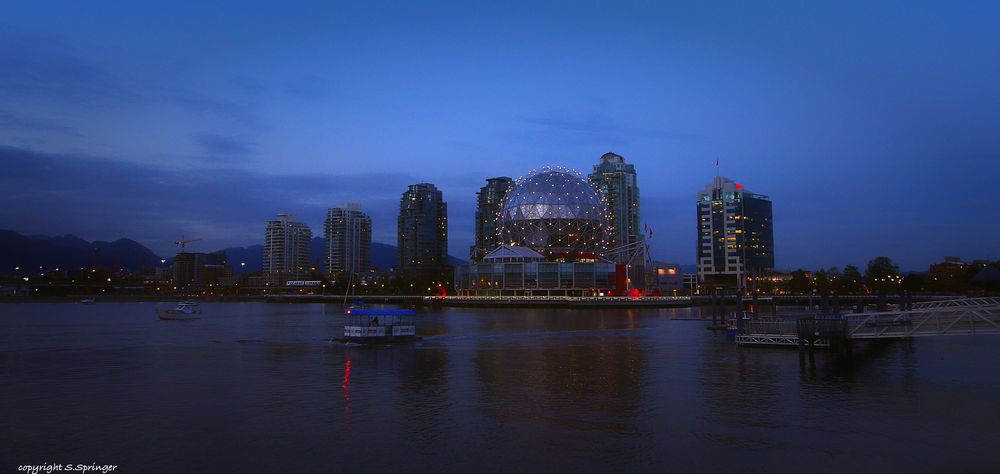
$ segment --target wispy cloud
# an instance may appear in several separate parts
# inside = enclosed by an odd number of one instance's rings
[[[554,142],[596,144],[606,147],[624,147],[638,141],[658,140],[677,141],[706,141],[708,137],[680,130],[666,130],[633,125],[617,118],[612,107],[596,108],[592,106],[594,100],[588,100],[586,106],[548,111],[543,113],[522,117],[519,126],[505,133],[507,137],[519,143],[532,143],[545,144]]]
[[[324,77],[317,75],[307,75],[285,82],[283,88],[284,92],[293,97],[300,99],[309,101],[326,99],[330,97],[331,91],[330,80]]]
[[[543,127],[553,131],[570,132],[599,133],[603,134],[619,132],[624,128],[609,116],[593,111],[571,113],[562,111],[552,111],[538,116],[524,118],[522,122],[532,125]]]
[[[359,202],[373,220],[373,240],[391,243],[395,241],[399,197],[408,184],[423,181],[417,177],[396,173],[268,175],[235,169],[200,169],[196,171],[110,160],[106,158],[86,155],[42,153],[15,147],[0,146],[0,187],[6,191],[0,195],[0,221],[17,230],[30,233],[51,234],[74,233],[90,239],[113,239],[126,236],[148,245],[155,251],[165,254],[172,252],[170,241],[181,234],[205,238],[204,247],[210,249],[255,244],[263,238],[264,222],[275,214],[284,212],[297,215],[319,233],[327,209],[348,201]],[[472,211],[468,205],[455,205],[450,212],[457,222],[472,224]]]
[[[26,115],[18,115],[0,110],[0,129],[22,132],[33,132],[54,133],[73,136],[80,136],[80,133],[74,128],[60,122],[44,118],[39,118]]]
[[[242,101],[235,101],[188,90],[172,88],[166,91],[157,99],[187,110],[197,115],[206,115],[223,118],[229,120],[235,124],[256,130],[264,130],[270,127],[258,116],[255,108],[252,104]]]
[[[198,133],[193,138],[195,143],[206,153],[210,155],[220,155],[227,156],[248,155],[254,152],[252,143],[211,133]]]
[[[86,61],[79,57],[67,42],[56,36],[46,35],[26,35],[7,28],[0,30],[0,62],[3,66],[0,76],[0,97],[7,100],[29,98],[41,99],[48,102],[67,103],[92,106],[110,104],[119,105],[138,100],[140,94],[134,90],[124,81],[106,69]]]
[[[89,60],[73,47],[71,43],[56,35],[27,34],[8,28],[0,28],[0,100],[34,105],[43,104],[68,107],[75,109],[99,107],[122,108],[143,108],[166,105],[178,107],[193,114],[225,119],[237,125],[257,130],[268,129],[267,123],[257,114],[255,104],[246,100],[234,100],[214,94],[191,89],[160,77],[146,74],[141,71],[123,71],[113,65],[103,64]],[[241,83],[253,88],[254,80],[244,77]]]

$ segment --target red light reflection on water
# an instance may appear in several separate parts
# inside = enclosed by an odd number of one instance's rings
[[[346,361],[342,387],[344,399],[347,401],[350,401],[350,387],[351,365],[351,360],[348,358]]]
[[[341,386],[345,402],[344,411],[344,432],[351,432],[351,420],[352,410],[350,394],[351,359],[347,358],[345,362],[345,368],[343,378],[342,386]]]

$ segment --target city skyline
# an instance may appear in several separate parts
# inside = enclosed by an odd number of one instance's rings
[[[773,198],[777,269],[860,265],[877,255],[889,255],[907,270],[921,270],[946,255],[993,259],[999,223],[990,218],[992,177],[1000,173],[1000,143],[994,132],[1000,120],[1000,84],[984,79],[1000,76],[1000,37],[990,22],[998,5],[922,5],[918,8],[860,4],[805,6],[790,2],[751,6],[735,3],[702,6],[648,5],[638,7],[576,4],[569,15],[560,4],[473,7],[445,4],[388,9],[372,5],[304,4],[299,8],[270,8],[250,3],[167,7],[123,4],[113,9],[67,3],[55,9],[28,3],[11,5],[0,23],[0,104],[0,161],[4,166],[0,219],[10,229],[27,234],[75,234],[90,240],[135,239],[162,255],[172,255],[180,235],[203,238],[192,250],[209,251],[259,242],[261,222],[279,212],[296,213],[313,229],[321,229],[326,207],[358,200],[372,216],[374,242],[393,243],[399,191],[412,182],[434,182],[449,198],[450,246],[460,258],[474,241],[475,193],[485,179],[546,165],[586,170],[606,151],[622,155],[640,171],[643,223],[653,226],[652,257],[692,265],[691,197],[722,163],[722,172]]]
[[[775,234],[776,262],[775,269],[788,270],[799,268],[813,269],[835,267],[842,267],[846,265],[864,266],[866,262],[878,256],[887,255],[902,264],[905,271],[924,271],[930,265],[938,262],[948,255],[959,255],[968,261],[980,259],[992,260],[996,257],[988,252],[981,254],[970,254],[967,250],[958,249],[938,255],[932,254],[915,258],[911,255],[895,254],[891,251],[879,252],[861,250],[860,254],[851,254],[841,261],[821,260],[830,263],[810,264],[796,263],[790,259],[782,257],[781,223],[778,217],[774,217],[780,230]],[[398,193],[394,193],[392,207],[388,209],[375,208],[377,213],[372,216],[372,241],[391,245],[395,244],[397,233],[396,221],[398,217]],[[460,231],[464,238],[466,224],[472,231],[469,236],[470,248],[475,243],[475,225],[476,193],[480,189],[472,185],[469,189],[475,189],[467,200],[471,202],[471,207],[461,199],[456,201],[459,205],[450,204],[449,212],[454,215],[453,209],[457,207],[464,211],[469,207],[469,215],[449,219],[449,246],[456,245],[451,237],[455,232],[455,222],[458,218]],[[260,220],[250,225],[253,236],[248,239],[237,237],[227,240],[214,238],[200,238],[197,244],[197,251],[193,248],[188,251],[215,252],[228,247],[241,247],[259,244]],[[120,238],[134,239],[145,245],[155,252],[168,257],[176,253],[176,245],[169,235],[162,239],[147,239],[137,238],[134,233],[130,234],[128,229],[124,229],[121,235],[110,234],[106,232],[99,235],[107,235],[106,240],[116,240]],[[694,267],[696,264],[688,251],[672,247],[661,253],[662,246],[652,245],[655,240],[651,239],[652,257],[657,260],[673,262]],[[321,202],[309,207],[312,211],[321,210],[323,217],[318,219],[310,214],[303,218],[299,212],[290,212],[309,228],[324,228],[325,217],[329,207]],[[683,241],[683,232],[674,232],[675,236],[668,234],[654,223],[643,220],[643,224],[648,224],[651,229],[655,229],[657,238],[664,238],[672,242]],[[80,232],[68,231],[53,231],[46,235],[74,235],[92,240],[102,240]],[[269,205],[278,210],[296,208],[278,203]],[[379,185],[375,183],[356,184],[358,188],[367,188]],[[44,234],[44,232],[29,232],[14,227],[12,230],[28,234]],[[374,180],[389,178],[400,179],[399,176],[388,174]],[[689,233],[694,226],[688,221],[685,231]],[[464,259],[469,256],[462,254],[453,256]],[[691,196],[685,204],[690,207]],[[696,245],[695,239],[691,238],[691,245]],[[690,218],[698,217],[692,211]],[[0,156],[5,151],[0,146]],[[364,199],[353,199],[362,203]],[[449,180],[455,186],[460,184]],[[247,208],[239,208],[245,213]],[[209,247],[214,241],[218,244]],[[642,182],[641,174],[638,182]],[[481,180],[493,179],[485,177]],[[17,152],[23,156],[23,151]],[[518,173],[508,173],[516,176]],[[775,216],[781,215],[775,211]],[[404,178],[419,181],[412,178]]]

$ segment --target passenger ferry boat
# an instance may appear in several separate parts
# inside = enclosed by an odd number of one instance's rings
[[[365,344],[377,344],[413,341],[419,339],[415,333],[415,326],[412,320],[413,311],[404,309],[369,309],[352,306],[345,309],[345,321],[343,337],[333,339],[337,341]]]
[[[187,320],[200,319],[200,310],[197,303],[189,301],[182,301],[174,308],[165,310],[159,313],[159,318],[162,320]]]

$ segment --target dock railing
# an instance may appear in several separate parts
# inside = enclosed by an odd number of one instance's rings
[[[742,320],[741,334],[766,334],[770,335],[793,334],[797,333],[797,320],[791,319],[768,319]]]

